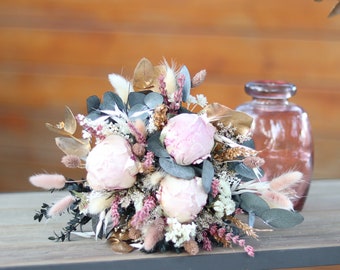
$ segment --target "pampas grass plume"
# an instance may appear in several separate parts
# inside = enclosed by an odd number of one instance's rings
[[[63,213],[75,200],[75,199],[72,195],[68,195],[58,201],[50,208],[47,215],[52,217],[59,214],[59,215]]]
[[[302,179],[303,175],[301,172],[297,171],[291,171],[293,172],[288,172],[281,175],[273,179],[272,180],[270,183],[270,188],[273,190],[278,191],[282,191],[289,188],[293,187],[295,184],[299,183]]]
[[[151,224],[150,224],[146,231],[144,241],[144,248],[147,252],[148,251],[152,250],[155,245],[164,237],[164,231],[165,223],[163,219],[162,218],[158,218]]]
[[[147,176],[144,181],[144,185],[148,188],[150,188],[157,187],[160,182],[164,177],[165,176],[164,172],[160,171],[157,171],[148,175]]]
[[[279,208],[289,210],[293,210],[293,204],[291,200],[286,196],[285,195],[275,191],[274,191],[269,190],[262,193],[261,196],[268,204],[270,207],[271,208]]]
[[[164,81],[166,85],[166,89],[169,96],[177,90],[177,84],[175,66],[174,62],[171,68],[164,58],[163,64],[164,64],[166,68],[166,72],[164,77]]]
[[[104,210],[110,207],[114,198],[114,196],[109,196],[106,194],[94,194],[94,196],[90,196],[89,200],[88,209],[89,213],[92,214],[98,214]]]
[[[66,179],[63,175],[57,174],[36,174],[38,175],[34,175],[29,178],[30,183],[35,186],[38,187],[49,190],[52,189],[62,189],[65,185]]]

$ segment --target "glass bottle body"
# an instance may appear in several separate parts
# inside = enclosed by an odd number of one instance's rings
[[[287,100],[296,93],[296,87],[291,84],[283,82],[267,81],[254,81],[246,84],[245,89],[247,93],[254,99],[237,107],[237,110],[245,112],[253,117],[252,132],[256,150],[260,151],[259,156],[265,159],[265,164],[261,167],[265,170],[265,175],[261,181],[268,181],[284,173],[295,170],[299,171],[303,173],[303,180],[294,188],[297,196],[293,202],[295,210],[302,210],[305,200],[307,196],[312,176],[313,164],[313,143],[310,123],[306,112],[300,107]]]

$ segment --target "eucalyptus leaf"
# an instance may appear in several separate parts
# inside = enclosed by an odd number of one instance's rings
[[[122,100],[116,93],[109,91],[104,93],[102,102],[99,107],[100,110],[115,110],[116,106],[122,111],[126,110],[125,109],[125,106]]]
[[[190,180],[194,178],[195,176],[195,172],[193,168],[189,166],[185,166],[175,163],[173,159],[168,157],[160,157],[159,160],[160,167],[167,173],[175,177],[183,179]]]
[[[97,111],[93,111],[89,113],[86,117],[91,120],[95,120],[100,117],[102,116],[101,112],[96,110]]]
[[[297,212],[293,212],[288,210],[277,208],[273,208],[265,211],[258,215],[265,223],[273,227],[278,228],[290,228],[295,226],[303,222],[304,219],[302,215]]]
[[[128,98],[128,103],[130,108],[137,104],[144,104],[144,102],[145,94],[141,92],[130,92]]]
[[[252,139],[244,141],[242,145],[250,148],[255,149],[255,146],[254,141],[255,140]]]
[[[94,111],[95,111],[99,108],[100,104],[100,100],[98,96],[94,95],[90,96],[89,96],[86,101],[87,107],[87,113],[89,114]]]
[[[147,150],[152,152],[158,157],[170,157],[169,153],[166,150],[161,142],[159,138],[160,134],[160,132],[155,132],[155,133],[151,135],[147,141]]]
[[[242,180],[246,181],[255,179],[259,178],[263,176],[263,170],[261,169],[257,169],[260,175],[256,175],[253,169],[248,167],[242,163],[241,162],[234,166],[234,168],[235,172],[239,175]]]
[[[270,209],[267,203],[261,198],[253,193],[249,192],[245,192],[247,193],[242,193],[239,197],[241,201],[240,204],[240,208],[241,208],[247,212],[252,212],[257,216],[261,216],[261,214],[265,211]]]
[[[139,119],[146,120],[144,119],[148,118],[149,114],[148,112],[149,110],[147,106],[143,104],[137,104],[130,108],[129,112],[128,110],[128,115],[130,119]]]
[[[202,179],[203,187],[206,193],[209,193],[211,189],[211,184],[214,177],[214,168],[212,162],[206,159],[203,162],[202,175]]]
[[[191,79],[190,74],[188,68],[184,65],[183,65],[179,72],[180,74],[184,75],[185,81],[184,79],[184,83],[182,91],[182,99],[184,102],[187,101],[188,98],[190,94],[191,86]]]
[[[161,94],[154,92],[150,92],[152,93],[147,94],[144,99],[144,103],[149,107],[147,108],[154,109],[158,106],[162,104],[164,100],[163,96]]]

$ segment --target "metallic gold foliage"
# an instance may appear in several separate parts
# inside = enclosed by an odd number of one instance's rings
[[[135,67],[133,79],[133,87],[135,91],[150,90],[157,92],[159,91],[159,80],[160,76],[165,74],[166,72],[166,67],[163,65],[153,66],[153,64],[146,58],[142,58],[138,63],[136,67]]]
[[[223,124],[225,126],[231,126],[236,129],[235,133],[241,135],[246,135],[249,133],[251,126],[253,120],[252,117],[245,113],[233,110],[225,106],[218,103],[212,103],[205,107],[203,111],[207,116],[209,121],[213,123],[213,124],[218,122]]]
[[[248,148],[241,147],[225,148],[219,143],[215,146],[214,153],[214,159],[221,162],[225,161],[229,161],[237,159],[239,157],[246,157],[255,156],[258,152],[255,150]]]
[[[129,245],[128,241],[131,240],[129,236],[129,232],[127,231],[123,232],[119,230],[120,231],[114,232],[113,232],[111,236],[108,238],[108,242],[111,246],[112,250],[119,253],[128,253],[133,251],[134,249],[135,248],[130,245]]]
[[[80,157],[85,157],[89,152],[91,148],[90,145],[89,140],[79,139],[73,136],[77,128],[77,123],[75,118],[70,108],[67,106],[65,106],[64,121],[61,122],[55,125],[48,123],[45,124],[48,129],[53,132],[54,132],[67,137],[56,137],[56,145],[67,155],[74,155]]]

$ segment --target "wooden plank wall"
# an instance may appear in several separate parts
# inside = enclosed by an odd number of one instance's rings
[[[205,83],[199,90],[206,94],[210,102],[218,101],[232,108],[250,99],[243,93],[243,84],[254,79],[278,79],[294,82],[298,87],[298,94],[291,100],[303,107],[310,114],[315,140],[315,167],[314,178],[340,178],[340,125],[340,17],[326,18],[336,1],[290,0],[273,1],[269,0],[215,0],[211,1],[195,0],[150,1],[128,0],[124,1],[112,0],[0,0],[0,191],[20,191],[35,190],[26,182],[29,175],[46,171],[62,173],[71,177],[82,177],[82,172],[65,169],[59,162],[62,154],[54,145],[54,135],[45,129],[44,122],[55,123],[63,119],[64,104],[70,106],[74,112],[85,112],[85,98],[94,93],[100,95],[111,88],[107,78],[108,73],[120,73],[129,77],[140,58],[146,57],[156,64],[165,58],[187,66],[192,74],[205,68],[209,74]]]

